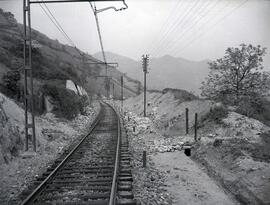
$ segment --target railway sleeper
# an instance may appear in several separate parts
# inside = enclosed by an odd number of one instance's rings
[[[125,177],[121,177],[121,176],[117,179],[120,181],[131,181],[132,183],[133,180],[131,176]]]
[[[67,190],[73,190],[75,187],[76,189],[77,190],[85,191],[92,190],[105,192],[103,191],[109,191],[111,190],[111,186],[103,186],[99,185],[93,186],[63,186],[61,187],[55,186],[49,185],[51,186],[48,186],[46,190],[49,192],[57,191],[61,192],[65,192]]]
[[[61,184],[66,183],[71,183],[69,184],[75,183],[79,183],[83,184],[85,183],[100,182],[110,182],[112,181],[112,177],[106,177],[108,178],[92,179],[76,180],[61,180],[57,179],[53,180],[52,184],[53,183],[63,183]]]
[[[57,178],[67,178],[71,179],[75,178],[73,179],[88,177],[85,179],[90,178],[90,179],[93,178],[97,178],[112,177],[113,175],[113,173],[98,173],[83,175],[80,173],[79,175],[77,174],[72,174],[58,173],[57,176]]]
[[[120,198],[122,199],[118,199],[117,201],[117,205],[137,205],[137,204],[136,200],[132,199]]]
[[[131,185],[133,184],[121,184],[123,185],[119,184],[118,187],[118,191],[132,191],[133,186]]]
[[[85,201],[81,201],[80,200],[79,205],[108,205],[109,201],[107,200],[92,200],[91,203]],[[74,202],[60,201],[61,200],[57,201],[56,200],[55,205],[78,205],[78,202]],[[38,202],[38,205],[52,205],[52,203],[50,202]]]
[[[133,193],[131,192],[133,191],[118,191],[118,197],[121,198],[133,199],[134,197]]]
[[[132,174],[128,173],[121,173],[120,172],[119,177],[131,177],[132,179]]]
[[[108,173],[112,173],[113,171],[113,169],[107,169],[91,170],[78,170],[76,169],[75,171],[71,170],[60,170],[62,171],[58,174],[99,174]]]
[[[112,169],[113,171],[114,167],[114,166],[111,165],[107,166],[109,165],[97,166],[88,166],[88,164],[84,164],[86,165],[82,167],[77,166],[76,168],[74,167],[69,166],[65,166],[65,170],[73,170],[71,171],[78,170],[93,170],[108,169]]]
[[[109,199],[110,195],[110,192],[107,192],[103,193],[94,193],[88,194],[82,193],[84,194],[69,194],[58,196],[55,193],[54,195],[40,196],[40,200],[43,201],[52,201],[62,199],[70,199],[70,200],[74,199],[78,199],[83,201],[90,200],[105,199]]]

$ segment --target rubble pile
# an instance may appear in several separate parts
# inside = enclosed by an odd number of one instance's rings
[[[125,112],[124,115],[125,116],[124,119],[126,122],[126,128],[131,131],[133,131],[133,132],[133,134],[137,136],[141,134],[152,133],[156,133],[154,126],[151,121],[148,117],[140,117],[131,112]],[[135,128],[134,132],[133,130]]]
[[[178,150],[178,151],[182,150],[185,145],[192,145],[193,143],[193,137],[188,135],[180,136],[174,136],[166,138],[158,133],[156,128],[155,126],[149,118],[145,117],[139,117],[135,114],[131,112],[125,112],[125,116],[126,128],[129,132],[132,132],[132,135],[135,136],[137,141],[143,141],[144,136],[142,135],[147,134],[151,134],[151,133],[155,134],[155,138],[151,139],[148,139],[149,143],[148,151],[152,153],[153,152],[173,152]]]

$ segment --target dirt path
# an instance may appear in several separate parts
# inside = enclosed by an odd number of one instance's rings
[[[167,187],[168,192],[174,197],[173,204],[178,205],[186,204],[193,205],[234,205],[239,204],[230,196],[225,193],[224,190],[217,185],[198,165],[183,153],[183,151],[179,151],[175,152],[158,153],[151,156],[152,159],[158,169],[167,173],[165,183]]]

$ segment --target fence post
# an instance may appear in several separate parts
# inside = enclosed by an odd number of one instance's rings
[[[189,113],[189,109],[187,108],[186,108],[186,134],[189,134],[189,115],[188,117]]]
[[[197,141],[197,131],[198,121],[197,123],[198,119],[198,115],[199,114],[195,113],[195,119],[194,132],[194,140]]]

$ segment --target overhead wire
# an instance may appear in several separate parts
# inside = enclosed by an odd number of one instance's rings
[[[163,31],[165,32],[167,30],[164,30],[168,27],[166,27],[170,22],[171,17],[175,16],[174,15],[174,12],[178,10],[176,9],[180,9],[183,4],[180,4],[181,2],[181,0],[179,0],[175,6],[174,7],[169,13],[169,14],[159,30],[158,35],[156,38],[154,38],[150,44],[149,49],[151,53],[152,53],[154,46],[155,41],[158,40],[159,35],[164,32]],[[178,6],[180,5],[180,7]]]
[[[183,15],[179,16],[176,21],[167,31],[163,36],[160,41],[157,45],[159,45],[163,46],[165,42],[165,41],[168,37],[169,36],[181,25],[186,18],[193,10],[197,6],[200,1],[204,1],[202,0],[196,0],[194,4],[192,4],[192,6],[188,9],[186,11]],[[156,55],[154,54],[159,50],[160,46],[157,46],[152,55]]]
[[[43,11],[46,15],[51,21],[55,26],[57,29],[64,37],[67,41],[69,43],[72,45],[74,45],[73,41],[71,41],[71,40],[63,30],[63,29],[60,28],[58,24],[59,23],[56,23],[54,19],[50,14],[48,10],[44,8],[40,3],[39,5]]]
[[[176,40],[174,40],[174,42],[166,44],[162,51],[165,52],[169,50],[170,48],[176,46],[174,45],[178,45],[174,43],[176,42],[180,43],[180,40],[184,38],[187,33],[193,29],[195,25],[196,25],[204,19],[210,11],[214,9],[217,5],[220,0],[215,0],[217,1],[208,1],[205,5],[201,7],[201,9],[197,11],[197,15],[192,18],[189,19],[189,23],[190,21],[191,23],[186,26],[183,25],[183,29],[178,33],[177,34]],[[160,52],[156,54],[160,54]],[[188,21],[186,21],[187,22],[188,24]],[[190,33],[192,33],[191,31]]]
[[[60,23],[59,22],[52,13],[45,3],[43,3],[46,8],[52,17],[55,21],[55,22],[66,37],[71,43],[74,47],[75,45],[75,44],[64,30]]]
[[[182,51],[186,48],[193,44],[193,43],[199,39],[216,26],[222,21],[225,19],[238,9],[240,8],[250,0],[244,0],[239,4],[237,5],[222,17],[216,22],[214,24],[210,25],[206,31],[199,34],[195,36],[187,43],[181,47],[180,46],[179,51],[181,48],[181,52]]]
[[[200,24],[197,28],[193,26],[193,28],[191,27],[189,32],[191,33],[191,31],[193,35],[187,36],[188,35],[184,36],[178,37],[178,41],[181,42],[180,40],[184,41],[183,40],[187,37],[191,37],[187,39],[192,39],[192,37],[196,36],[199,32],[201,30],[205,28],[207,28],[208,24],[215,20],[220,18],[221,15],[221,18],[224,12],[222,11],[225,11],[226,13],[227,8],[231,6],[230,3],[234,4],[236,2],[233,0],[225,0],[226,4],[223,4],[221,7],[217,8],[215,12],[211,15],[207,15],[203,17],[202,18],[200,21],[204,20],[202,24]],[[171,55],[175,54],[174,51],[177,50],[177,45],[179,45],[179,43],[172,47],[170,51],[172,51],[173,54]],[[218,3],[222,3],[221,2],[222,0],[219,0]],[[210,11],[206,13],[209,14]],[[213,7],[213,8],[214,9],[216,6]],[[217,4],[217,5],[218,6],[220,4]],[[198,23],[197,21],[196,25]],[[213,17],[214,15],[214,19]]]

